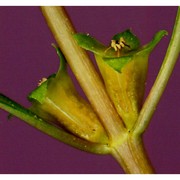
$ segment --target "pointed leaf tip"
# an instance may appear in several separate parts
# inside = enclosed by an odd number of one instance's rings
[[[152,40],[153,41],[151,41],[147,44],[142,47],[139,51],[138,54],[141,53],[151,53],[151,52],[156,46],[165,35],[168,35],[168,32],[165,30],[161,30],[157,32],[154,36]]]
[[[77,34],[76,34],[73,36],[76,41],[80,47],[85,48],[83,49],[88,50],[96,54],[102,55],[107,48],[102,43],[98,41],[94,38],[92,37],[88,34],[85,34],[79,33]]]

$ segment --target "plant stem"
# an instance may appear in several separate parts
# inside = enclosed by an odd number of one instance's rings
[[[85,93],[91,104],[99,116],[110,138],[110,144],[107,145],[92,143],[77,137],[50,123],[40,118],[34,113],[1,94],[0,95],[0,107],[23,120],[30,125],[60,141],[82,150],[99,154],[111,154],[123,168],[126,173],[140,174],[155,173],[148,158],[142,142],[142,135],[148,125],[156,107],[164,91],[172,72],[180,52],[180,8],[178,9],[176,21],[170,43],[163,63],[161,69],[140,113],[139,117],[132,131],[128,131],[125,127],[123,122],[116,111],[107,93],[103,83],[100,78],[86,52],[78,46],[73,37],[75,31],[65,11],[62,7],[42,7],[41,10],[56,40],[67,60],[71,68]]]
[[[122,167],[126,173],[131,174],[153,174],[154,172],[154,170],[147,156],[141,137],[135,138],[129,134],[128,137],[124,143],[119,146],[117,146],[113,149],[112,154],[113,156]]]
[[[104,86],[100,78],[87,54],[83,49],[78,46],[73,37],[75,31],[72,24],[69,19],[63,7],[49,7],[41,7],[42,12],[48,25],[54,36],[59,46],[66,58],[72,70],[80,84],[91,104],[99,116],[105,128],[109,135],[110,139],[115,139],[120,136],[125,132],[124,124],[118,115],[107,94]]]
[[[180,51],[180,8],[179,6],[173,32],[167,52],[164,60],[158,75],[154,84],[144,104],[139,116],[138,120],[135,125],[134,128],[134,133],[135,135],[139,135],[143,133],[147,128],[155,110],[158,103],[165,89],[174,67],[179,55]]]
[[[65,56],[71,68],[90,102],[96,111],[99,116],[111,139],[111,145],[110,143],[111,153],[113,156],[120,164],[123,168],[126,173],[153,173],[153,169],[150,164],[147,157],[142,145],[141,136],[137,139],[129,138],[131,137],[130,133],[126,130],[122,121],[118,115],[107,94],[104,86],[88,56],[84,50],[78,46],[72,36],[75,32],[75,31],[65,11],[62,7],[41,7],[42,12],[50,29],[52,32],[61,50]]]

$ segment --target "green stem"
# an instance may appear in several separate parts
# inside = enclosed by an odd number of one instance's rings
[[[68,133],[62,129],[51,124],[45,121],[29,110],[25,108],[13,101],[7,97],[1,94],[0,95],[0,108],[1,108],[26,122],[28,124],[39,130],[52,137],[60,141],[70,145],[84,151],[86,151],[99,154],[106,154],[110,152],[110,149],[105,145],[93,143],[91,143],[85,140],[79,138],[73,135]]]
[[[113,148],[112,153],[113,156],[116,160],[119,163],[126,173],[131,174],[153,174],[154,172],[154,170],[148,157],[147,156],[142,140],[142,139],[140,136],[135,138],[131,135],[133,134],[128,134],[128,136],[126,140],[120,145]]]
[[[176,19],[173,32],[168,49],[164,60],[158,75],[154,84],[144,104],[139,116],[138,120],[135,125],[134,128],[134,134],[139,135],[143,133],[147,128],[155,110],[157,105],[158,104],[163,93],[167,85],[169,79],[171,75],[180,52],[180,8],[179,6]]]

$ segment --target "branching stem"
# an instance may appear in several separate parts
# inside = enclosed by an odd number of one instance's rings
[[[178,12],[175,26],[171,41],[163,64],[156,81],[143,107],[138,120],[134,127],[133,131],[127,132],[122,121],[117,114],[106,92],[105,88],[93,66],[88,56],[85,51],[78,46],[72,36],[75,32],[75,31],[63,7],[41,7],[42,12],[50,29],[67,60],[71,68],[90,102],[96,111],[99,116],[111,139],[113,143],[110,145],[112,149],[111,153],[116,160],[120,163],[126,173],[155,173],[149,161],[144,148],[141,136],[148,125],[154,111],[164,90],[168,80],[171,74],[177,58],[179,54],[180,40],[180,14],[178,10]]]
[[[1,94],[0,95],[0,108],[5,110],[20,118],[30,125],[55,138],[70,145],[85,151],[101,154],[105,154],[110,153],[122,167],[126,173],[154,173],[154,171],[144,149],[142,139],[142,135],[148,125],[156,107],[165,89],[179,55],[180,51],[180,7],[178,10],[176,21],[170,43],[163,63],[161,69],[140,113],[139,117],[132,131],[128,131],[125,127],[123,122],[116,111],[107,93],[103,83],[100,78],[86,52],[78,46],[73,37],[75,31],[63,7],[47,7],[41,7],[42,12],[48,25],[54,36],[61,50],[65,56],[71,68],[85,93],[95,111],[96,111],[110,138],[111,142],[107,145],[91,143],[74,136],[73,134],[70,134],[43,120],[27,109],[23,107]]]

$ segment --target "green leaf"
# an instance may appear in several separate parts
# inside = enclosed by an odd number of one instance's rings
[[[64,70],[66,70],[66,66],[67,68],[66,63],[67,62],[64,56],[59,47],[54,44],[51,45],[55,48],[55,49],[60,61],[60,66],[58,72],[60,72]]]
[[[74,38],[80,47],[85,48],[83,49],[88,50],[96,54],[103,56],[110,57],[114,57],[116,54],[116,52],[111,49],[109,51],[108,48],[110,48],[104,45],[100,42],[96,40],[96,39],[92,37],[88,34],[84,34],[78,33],[80,34],[76,34],[75,33]],[[108,50],[107,52],[105,51]]]
[[[133,59],[132,58],[131,56],[122,56],[124,57],[110,58],[103,58],[104,62],[108,64],[110,66],[115,70],[121,73],[122,68],[129,62]]]
[[[161,30],[155,34],[152,40],[153,41],[151,41],[147,44],[143,46],[142,47],[139,51],[136,52],[137,55],[144,54],[149,54],[156,46],[160,41],[162,38],[163,37],[166,35],[168,35],[168,32],[164,30]]]
[[[88,34],[84,34],[78,33],[80,34],[75,34],[74,37],[77,42],[79,46],[85,49],[101,55],[103,54],[107,47],[105,46],[94,38],[92,37]]]
[[[42,101],[43,103],[45,97],[47,93],[47,88],[48,82],[50,79],[55,77],[55,74],[52,75],[44,82],[34,90],[28,95],[28,99],[31,101],[36,101],[42,104]]]

